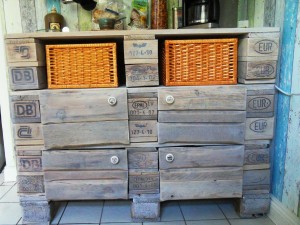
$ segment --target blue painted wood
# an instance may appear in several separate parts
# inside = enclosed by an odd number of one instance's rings
[[[61,13],[61,7],[60,5],[61,1],[59,0],[47,0],[47,9],[48,13],[50,13],[52,8],[53,8],[53,6],[55,7],[58,13]]]
[[[281,93],[278,93],[277,115],[275,135],[274,141],[273,158],[272,192],[281,202],[282,200],[285,170],[285,160],[286,156],[287,140],[289,119],[290,101],[290,97],[285,95]],[[291,92],[292,77],[293,71],[294,47],[295,45],[296,29],[299,0],[286,0],[285,3],[284,18],[282,34],[280,65],[280,76],[277,85],[282,89],[287,92]]]

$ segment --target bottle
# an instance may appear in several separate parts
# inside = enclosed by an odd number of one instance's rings
[[[151,5],[151,29],[167,29],[168,24],[167,5],[167,0],[152,0]]]
[[[53,7],[50,13],[47,14],[44,18],[45,23],[45,27],[46,31],[55,31],[53,32],[61,31],[63,26],[64,19],[63,16],[58,13],[55,7]]]

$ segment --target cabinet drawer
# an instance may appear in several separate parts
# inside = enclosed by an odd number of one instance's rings
[[[45,146],[45,149],[49,149],[60,148],[65,147],[65,148],[85,146],[105,145],[120,144],[129,144],[129,131],[128,120],[122,121],[105,121],[95,122],[73,123],[65,123],[55,124],[43,125],[43,130]]]
[[[122,149],[118,150],[63,150],[43,151],[43,166],[44,170],[96,170],[101,169],[116,170],[128,170],[127,155],[127,150]]]
[[[224,198],[234,198],[242,196],[242,181],[243,171],[241,167],[220,167],[218,168],[187,169],[160,170],[160,197],[161,201],[173,200],[194,199]]]
[[[104,171],[45,171],[45,182],[46,198],[49,200],[86,200],[109,199],[128,199],[128,171],[115,171],[108,170]]]
[[[190,143],[213,144],[243,144],[245,137],[245,123],[192,123],[158,123],[158,142],[162,144],[165,143]]]
[[[127,97],[127,93],[125,88],[119,88],[117,89],[88,89],[66,90],[45,90],[40,93],[41,112],[43,116],[42,121],[43,124],[58,123],[79,122],[100,121],[125,120],[128,120]]]
[[[158,94],[158,110],[246,110],[246,91],[245,87],[241,86],[204,86],[200,87],[198,86],[196,87],[185,87],[167,88],[163,88],[159,89]]]
[[[160,169],[173,169],[188,168],[211,167],[218,167],[227,166],[231,167],[236,166],[243,166],[244,154],[244,146],[211,146],[207,147],[175,147],[159,148],[159,161]]]

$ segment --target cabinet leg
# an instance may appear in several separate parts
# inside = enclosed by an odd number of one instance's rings
[[[139,195],[133,196],[133,201],[131,207],[131,213],[133,222],[155,221],[160,221],[160,201],[159,194],[143,194]]]
[[[236,200],[235,205],[236,210],[241,218],[251,218],[262,217],[266,215],[269,211],[270,207],[270,195],[268,194],[244,194],[242,198]]]
[[[50,202],[50,203],[46,200],[45,196],[20,196],[20,205],[22,206],[23,212],[23,224],[34,224],[45,225],[50,223],[51,217],[54,207],[54,203]]]

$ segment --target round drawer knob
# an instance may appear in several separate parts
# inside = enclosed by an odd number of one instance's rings
[[[168,104],[173,104],[175,100],[173,96],[172,95],[168,95],[166,98],[167,105]]]
[[[119,158],[116,156],[112,156],[111,159],[111,163],[115,165],[119,163]]]
[[[116,105],[117,101],[118,100],[114,97],[109,97],[108,100],[109,105],[113,106]]]
[[[170,163],[174,161],[174,155],[169,153],[169,154],[166,155],[166,161]]]

